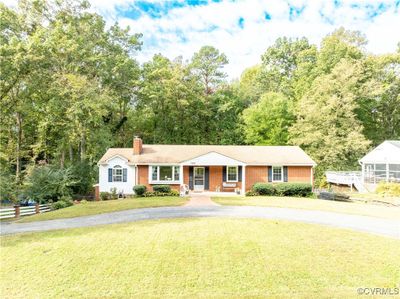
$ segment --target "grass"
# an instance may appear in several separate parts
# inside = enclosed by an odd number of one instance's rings
[[[184,204],[187,200],[187,198],[177,197],[149,197],[143,198],[131,198],[115,200],[89,202],[82,204],[77,204],[70,207],[49,212],[25,217],[20,219],[18,222],[28,222],[48,220],[63,218],[77,217],[82,216],[99,214],[124,210],[142,208],[168,206],[178,206]]]
[[[360,202],[342,202],[309,198],[287,197],[261,196],[256,196],[254,197],[213,197],[212,200],[222,205],[249,206],[259,206],[280,207],[300,209],[317,210],[353,214],[376,217],[390,219],[400,219],[400,207],[390,207],[371,204]]]
[[[195,218],[152,221],[9,236],[1,237],[1,248],[0,287],[2,298],[163,298],[253,297],[318,298],[358,298],[357,287],[396,287],[400,277],[400,241],[372,235],[308,224],[252,219]]]

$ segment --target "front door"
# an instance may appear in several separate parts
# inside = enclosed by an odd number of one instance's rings
[[[203,167],[194,167],[194,191],[204,191],[205,177],[205,168]]]

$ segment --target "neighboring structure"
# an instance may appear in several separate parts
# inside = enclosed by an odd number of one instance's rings
[[[342,172],[338,171],[326,171],[327,182],[339,185],[346,185],[352,188],[353,186],[360,192],[374,191],[378,182],[382,181],[387,182],[395,182],[400,183],[400,141],[384,141],[384,142],[371,151],[359,160],[361,167],[361,171]]]
[[[133,148],[110,148],[99,161],[99,181],[97,193],[102,192],[110,192],[111,188],[116,188],[117,192],[121,192],[125,194],[132,194],[134,185],[141,184],[146,185],[150,191],[152,185],[161,184],[169,184],[174,189],[179,190],[181,186],[188,185],[190,190],[197,191],[238,191],[242,193],[250,189],[255,182],[296,182],[313,183],[313,168],[316,164],[299,146],[228,146],[206,145],[143,145],[141,138],[135,137],[133,143]]]
[[[381,181],[390,182],[396,182],[400,183],[400,140],[396,141],[385,141],[359,160],[362,168],[362,181],[366,184],[376,184]]]

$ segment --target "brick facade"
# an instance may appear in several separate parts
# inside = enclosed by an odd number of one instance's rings
[[[246,166],[245,175],[246,173],[246,191],[251,189],[254,184],[260,182],[268,182],[268,167],[266,166]]]
[[[148,170],[149,172],[149,166],[147,165],[139,165],[137,169],[138,169],[137,180],[138,178],[138,184],[144,185],[146,186],[148,191],[153,191],[152,186],[149,182],[148,177],[149,179],[149,175]],[[180,185],[178,184],[173,184],[169,186],[171,186],[171,189],[179,191],[180,189]]]
[[[289,166],[288,169],[288,181],[291,182],[311,183],[311,175],[312,167],[306,166]]]
[[[251,189],[254,184],[260,182],[268,182],[268,166],[246,166],[245,175],[246,173],[246,191]],[[288,182],[294,182],[311,183],[312,171],[312,167],[308,166],[288,166]],[[209,166],[209,191],[216,191],[219,186],[221,191],[234,191],[230,189],[223,190],[222,186],[223,184],[223,166]],[[151,192],[152,187],[148,182],[148,173],[149,167],[146,165],[140,165],[138,168],[138,184],[146,185],[147,189]],[[189,185],[189,166],[183,166],[183,176],[184,184]],[[179,190],[180,186],[178,185],[170,185],[172,189]],[[242,188],[242,182],[237,182],[236,184],[237,188]]]
[[[246,166],[246,190],[250,190],[252,186],[256,183],[261,182],[268,182],[268,166]],[[311,183],[312,175],[312,166],[288,166],[288,182],[292,182]]]

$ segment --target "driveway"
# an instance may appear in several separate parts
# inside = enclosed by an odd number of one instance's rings
[[[180,207],[167,207],[136,209],[95,215],[64,219],[60,219],[27,223],[1,223],[1,235],[29,232],[33,232],[82,227],[139,221],[143,220],[173,218],[202,217],[230,217],[255,218],[296,221],[300,222],[324,225],[333,227],[349,229],[400,239],[400,221],[363,216],[344,214],[329,212],[270,207],[228,206],[184,206]]]

